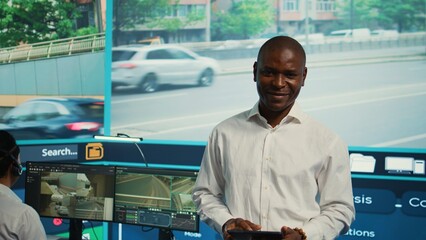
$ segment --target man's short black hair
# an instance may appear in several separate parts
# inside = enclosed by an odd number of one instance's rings
[[[272,51],[281,49],[286,48],[292,49],[303,56],[304,66],[306,63],[306,54],[304,49],[302,45],[296,40],[288,36],[276,36],[272,38],[271,38],[264,43],[261,47],[258,53],[257,59],[257,63],[258,62],[262,60],[262,56],[266,50],[270,50]]]
[[[4,130],[0,130],[0,177],[3,177],[6,173],[10,165],[13,161],[17,159],[20,152],[20,149],[16,142],[15,138],[8,132]]]

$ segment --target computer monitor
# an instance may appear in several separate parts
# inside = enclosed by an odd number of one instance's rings
[[[199,232],[199,217],[191,197],[191,193],[195,183],[198,172],[197,170],[169,169],[147,167],[142,168],[128,167],[117,167],[116,170],[114,215],[114,222],[155,227],[160,229],[159,239],[170,239],[168,234],[173,230],[195,232]]]
[[[25,202],[36,210],[41,217],[64,218],[70,219],[70,239],[81,239],[81,228],[82,220],[109,221],[113,220],[114,187],[115,175],[115,166],[98,166],[73,163],[47,162],[26,162]]]
[[[385,170],[386,170],[390,173],[410,173],[413,171],[414,163],[414,158],[410,157],[391,157],[387,156],[389,157],[385,157]]]

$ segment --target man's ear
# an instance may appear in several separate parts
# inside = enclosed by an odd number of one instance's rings
[[[302,86],[304,86],[306,77],[307,75],[307,70],[308,70],[306,66],[304,69],[303,75],[303,79]]]
[[[253,65],[253,79],[255,83],[257,79],[256,78],[257,66],[257,62],[255,61]]]

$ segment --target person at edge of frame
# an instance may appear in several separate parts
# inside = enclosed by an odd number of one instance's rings
[[[0,130],[0,240],[45,240],[47,237],[39,216],[33,208],[23,202],[11,189],[11,188],[17,181],[22,174],[22,167],[20,159],[20,149],[16,142],[15,138],[11,134],[4,130]]]

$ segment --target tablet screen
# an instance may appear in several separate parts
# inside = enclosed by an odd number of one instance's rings
[[[229,230],[228,233],[236,240],[282,240],[282,236],[281,232],[277,231],[255,231],[235,230]]]

